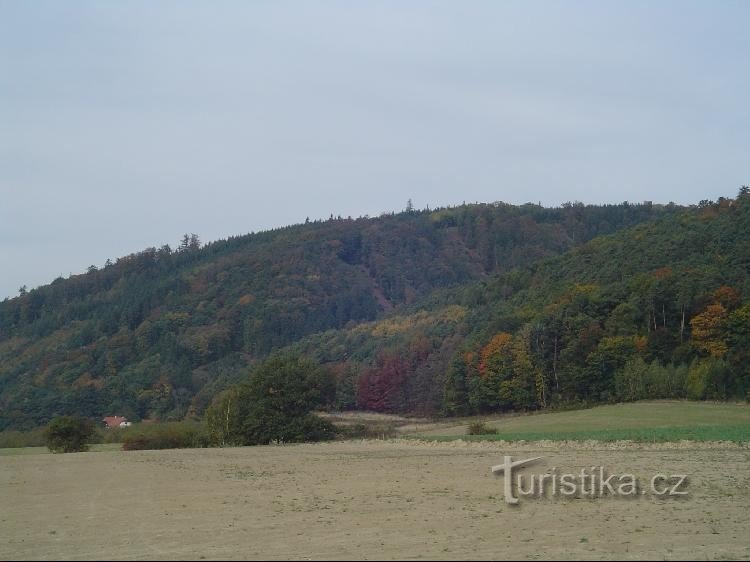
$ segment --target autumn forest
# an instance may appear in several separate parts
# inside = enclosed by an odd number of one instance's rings
[[[750,390],[750,194],[744,186],[735,198],[701,202],[687,207],[646,202],[597,206],[569,203],[557,208],[499,203],[404,211],[371,218],[334,217],[203,244],[197,235],[187,235],[174,247],[150,248],[34,289],[21,288],[18,296],[0,303],[0,429],[32,429],[61,414],[99,417],[116,413],[135,420],[200,419],[216,396],[242,379],[271,354],[292,353],[308,357],[332,374],[336,384],[327,407],[439,416],[551,408],[649,398],[746,399]]]

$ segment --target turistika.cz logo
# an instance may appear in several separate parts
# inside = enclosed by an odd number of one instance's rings
[[[687,474],[657,474],[650,478],[647,486],[643,486],[633,474],[608,475],[603,467],[592,466],[583,468],[579,473],[562,473],[555,467],[543,474],[522,474],[521,469],[542,459],[543,457],[514,461],[511,456],[504,456],[504,463],[492,467],[492,474],[504,477],[504,491],[505,501],[510,504],[519,504],[519,496],[526,497],[599,498],[608,496],[613,497],[637,497],[649,494],[658,497],[681,497],[687,495]]]

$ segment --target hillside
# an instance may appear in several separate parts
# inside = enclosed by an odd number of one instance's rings
[[[36,426],[61,413],[95,416],[116,412],[134,418],[178,419],[201,413],[215,392],[247,373],[246,368],[272,351],[311,335],[375,321],[429,297],[433,292],[476,282],[566,251],[597,236],[673,214],[680,209],[674,206],[624,204],[603,206],[566,205],[552,210],[533,205],[468,205],[431,211],[412,211],[373,218],[333,218],[201,245],[195,237],[186,237],[177,249],[152,248],[67,279],[61,279],[0,303],[0,428]]]
[[[435,292],[417,307],[375,322],[304,338],[293,347],[333,366],[341,376],[339,404],[385,412],[411,412],[463,415],[514,410],[533,410],[563,405],[658,398],[746,399],[750,387],[750,198],[745,187],[737,199],[702,204],[679,213],[595,239],[560,256],[541,260],[507,273],[450,290]]]

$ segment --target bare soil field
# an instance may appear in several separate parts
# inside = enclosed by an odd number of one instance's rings
[[[627,444],[561,443],[542,442],[523,446],[500,443],[436,443],[396,440],[267,447],[124,452],[118,451],[60,455],[34,454],[0,456],[0,559],[254,559],[533,558],[718,559],[750,557],[750,448],[730,443]],[[520,458],[543,456],[539,471],[554,466],[569,473],[600,464],[612,473],[631,472],[644,479],[658,473],[687,473],[690,479],[686,497],[663,499],[648,495],[635,498],[522,498],[517,507],[504,503],[503,480],[491,474],[490,467],[502,462],[504,454]]]

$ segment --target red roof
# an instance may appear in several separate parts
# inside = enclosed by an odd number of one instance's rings
[[[119,427],[122,422],[126,422],[127,418],[120,416],[107,416],[103,418],[103,422],[107,425],[108,428],[115,428]]]

